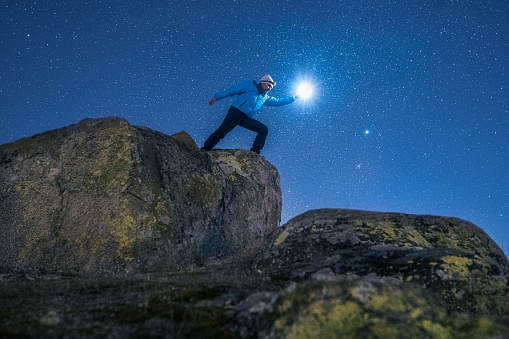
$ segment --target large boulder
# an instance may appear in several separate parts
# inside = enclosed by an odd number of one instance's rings
[[[114,273],[164,271],[201,264],[204,260],[228,255],[257,243],[279,226],[281,212],[281,195],[278,170],[263,158],[249,151],[239,150],[215,150],[208,153],[200,150],[185,131],[172,137],[143,127],[132,126],[122,118],[85,119],[77,124],[33,136],[0,146],[0,273],[17,272],[52,272],[98,274],[105,272]]]
[[[509,263],[503,252],[485,232],[471,223],[457,218],[337,209],[322,209],[310,211],[296,217],[278,229],[268,238],[263,250],[254,260],[254,267],[270,276],[275,280],[290,280],[299,281],[311,278],[329,281],[345,275],[374,276],[415,283],[428,290],[435,291],[449,308],[470,311],[494,312],[500,314],[509,314]]]

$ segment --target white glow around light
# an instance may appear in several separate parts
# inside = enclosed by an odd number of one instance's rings
[[[306,99],[310,97],[313,93],[313,86],[308,83],[303,83],[299,85],[297,93],[301,98]]]

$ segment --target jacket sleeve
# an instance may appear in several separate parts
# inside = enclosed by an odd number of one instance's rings
[[[214,97],[218,100],[228,97],[241,94],[247,91],[248,87],[245,85],[250,82],[246,81],[223,91],[221,91],[215,94]]]
[[[292,103],[295,101],[295,98],[293,97],[279,98],[271,97],[269,96],[265,102],[264,105],[271,106],[280,106]]]

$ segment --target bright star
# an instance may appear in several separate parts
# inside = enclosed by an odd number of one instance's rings
[[[313,93],[313,86],[312,86],[308,83],[303,83],[299,85],[297,93],[301,98],[306,99],[310,97]]]

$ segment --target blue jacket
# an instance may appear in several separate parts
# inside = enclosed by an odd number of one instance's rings
[[[262,105],[277,106],[285,105],[295,101],[294,97],[288,97],[279,99],[270,96],[265,93],[259,84],[254,81],[244,81],[238,85],[217,93],[213,96],[218,100],[232,96],[237,95],[236,100],[231,105],[244,113],[248,116],[251,117],[260,109]]]

